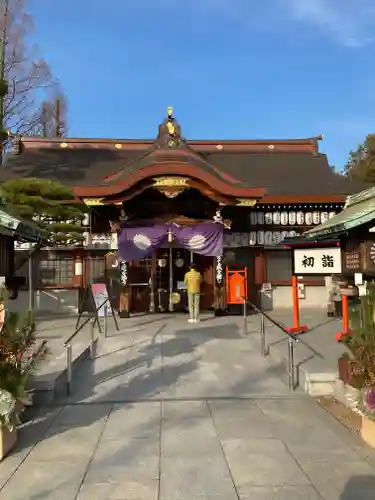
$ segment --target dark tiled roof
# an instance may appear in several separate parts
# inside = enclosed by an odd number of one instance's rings
[[[315,155],[308,152],[284,153],[267,153],[263,154],[214,152],[201,155],[213,167],[213,171],[229,183],[236,184],[240,181],[244,187],[260,188],[265,186],[268,195],[315,195],[319,196],[339,194],[348,195],[368,188],[367,184],[349,181],[337,175],[331,170],[326,156],[321,154]],[[31,148],[18,155],[8,153],[0,170],[0,182],[21,177],[33,177],[49,179],[71,186],[96,186],[113,184],[105,181],[105,177],[123,170],[123,175],[128,175],[150,161],[149,156],[139,162],[134,162],[140,155],[139,151],[114,150],[93,148],[75,149],[48,148],[44,149]],[[203,167],[204,162],[197,166]]]

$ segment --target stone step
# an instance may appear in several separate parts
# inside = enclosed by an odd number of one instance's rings
[[[317,372],[310,372],[305,369],[299,369],[299,386],[308,394],[315,397],[318,396],[326,396],[333,395],[334,390],[334,386],[336,382],[337,378],[337,372],[332,370],[333,371]]]

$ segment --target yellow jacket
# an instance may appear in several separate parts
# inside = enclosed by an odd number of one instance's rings
[[[201,274],[197,271],[193,269],[186,273],[184,279],[184,283],[187,285],[188,293],[200,293],[200,286],[202,278]]]

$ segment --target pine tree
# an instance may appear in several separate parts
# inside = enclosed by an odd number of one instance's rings
[[[32,178],[24,178],[20,179],[13,179],[2,184],[1,188],[6,199],[14,208],[21,218],[28,220],[32,220],[41,227],[51,232],[51,243],[59,245],[65,244],[70,245],[82,242],[84,238],[83,234],[84,230],[81,223],[87,210],[85,206],[76,201],[73,192],[67,187],[54,181]]]

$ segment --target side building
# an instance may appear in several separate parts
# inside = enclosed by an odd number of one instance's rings
[[[114,259],[108,259],[108,253],[117,249],[117,233],[121,225],[131,222],[173,223],[183,227],[221,220],[225,228],[223,255],[219,257],[209,258],[184,249],[170,241],[143,259],[127,263],[121,272],[121,286],[126,299],[123,306],[129,312],[180,310],[179,287],[184,271],[194,259],[204,275],[202,304],[204,308],[225,310],[238,302],[233,288],[239,275],[248,298],[259,303],[262,295],[270,308],[290,307],[292,303],[291,283],[292,267],[292,253],[278,244],[286,237],[296,236],[327,220],[342,210],[346,196],[365,188],[363,184],[353,183],[333,172],[325,155],[319,152],[320,137],[284,140],[187,140],[182,136],[180,126],[170,111],[160,126],[155,140],[68,139],[45,139],[38,137],[16,138],[13,150],[6,154],[0,177],[1,181],[16,178],[40,178],[58,181],[72,188],[78,199],[90,207],[84,248],[46,249],[35,262],[34,284],[40,289],[73,290],[73,296],[90,281],[113,280]],[[323,278],[310,277],[303,281],[303,305],[307,307],[325,306],[327,301]],[[115,307],[121,308],[119,291],[114,294]]]

